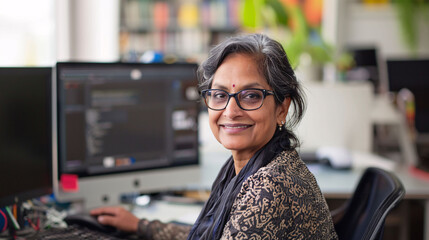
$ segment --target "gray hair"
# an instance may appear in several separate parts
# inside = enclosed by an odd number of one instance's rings
[[[229,38],[212,48],[207,59],[200,65],[197,72],[199,81],[199,91],[205,90],[210,88],[216,71],[227,56],[234,53],[247,54],[254,57],[260,72],[265,78],[275,94],[276,104],[281,105],[286,98],[290,98],[293,108],[293,112],[284,126],[285,131],[282,131],[282,135],[290,140],[290,144],[289,148],[294,148],[299,146],[299,141],[291,129],[297,125],[302,118],[305,108],[304,96],[300,84],[299,84],[286,54],[281,44],[263,34],[250,34]]]

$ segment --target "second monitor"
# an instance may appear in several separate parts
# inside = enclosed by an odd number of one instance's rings
[[[121,194],[157,191],[186,186],[199,181],[198,152],[198,126],[197,122],[199,107],[195,64],[147,64],[125,63],[58,63],[56,67],[58,132],[58,159],[54,178],[55,182],[54,189],[59,201],[82,200],[87,208],[103,205],[119,204]],[[70,176],[78,181],[76,188],[67,188],[65,180]]]

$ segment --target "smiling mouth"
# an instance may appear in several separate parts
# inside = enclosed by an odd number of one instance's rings
[[[253,125],[226,125],[220,124],[220,126],[228,129],[243,129],[251,127]]]

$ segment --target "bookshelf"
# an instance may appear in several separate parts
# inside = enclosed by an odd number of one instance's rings
[[[204,58],[211,46],[217,43],[226,37],[235,34],[239,28],[239,0],[121,0],[120,27],[120,51],[121,59],[128,61],[137,61],[141,58],[142,54],[148,51],[154,51],[162,53],[168,57],[198,61]]]

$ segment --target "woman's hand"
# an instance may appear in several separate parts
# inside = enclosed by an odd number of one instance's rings
[[[90,215],[97,216],[97,220],[102,224],[109,225],[115,227],[119,230],[126,232],[136,232],[137,230],[139,219],[130,212],[121,207],[103,207],[95,209],[90,211]]]

